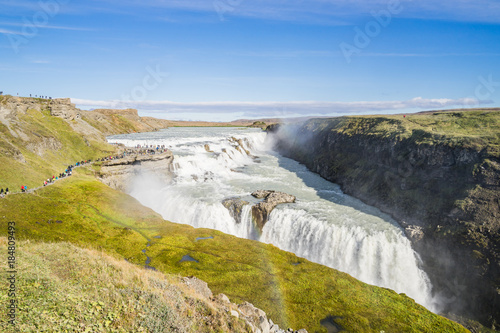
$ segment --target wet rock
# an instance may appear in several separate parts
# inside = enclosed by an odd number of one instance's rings
[[[223,206],[229,210],[230,214],[233,218],[237,224],[241,223],[241,215],[243,207],[244,206],[249,204],[249,202],[245,201],[240,198],[229,198],[222,201]]]
[[[405,228],[405,233],[408,238],[414,243],[419,241],[423,239],[425,235],[424,236],[423,228],[419,226],[414,225],[410,225]]]
[[[232,143],[235,144],[234,147],[236,149],[240,152],[244,151],[246,154],[250,156],[251,155],[250,151],[249,151],[246,149],[242,139],[238,139],[234,137],[232,137],[228,140]],[[247,142],[249,141],[245,140],[246,143],[249,143]]]
[[[205,144],[204,147],[207,152],[211,153],[215,152],[211,150],[209,144]]]
[[[296,201],[296,197],[282,192],[271,191],[267,190],[260,190],[252,193],[252,196],[259,199],[263,199],[265,200],[257,204],[252,207],[252,218],[261,232],[265,224],[268,220],[270,214],[275,207],[280,204],[287,203],[293,203]]]

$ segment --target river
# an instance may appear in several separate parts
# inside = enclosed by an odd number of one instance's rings
[[[152,133],[138,133],[107,137],[110,143],[122,143],[130,147],[139,145],[164,145],[174,152],[174,180],[168,184],[160,183],[153,175],[143,174],[136,178],[130,194],[144,205],[153,209],[169,221],[214,229],[243,238],[255,239],[268,243],[317,263],[345,272],[366,283],[389,288],[409,296],[432,311],[437,311],[436,301],[432,296],[432,287],[426,274],[421,268],[420,260],[403,231],[393,219],[379,210],[343,193],[338,185],[325,180],[294,160],[283,157],[273,151],[271,139],[261,129],[233,128],[172,128]],[[297,196],[297,203],[279,205],[273,211],[261,234],[255,230],[251,217],[250,205],[244,206],[240,224],[236,223],[221,201],[228,198],[239,197],[252,203],[259,202],[249,194],[259,189],[280,191]],[[233,139],[241,139],[242,146]]]

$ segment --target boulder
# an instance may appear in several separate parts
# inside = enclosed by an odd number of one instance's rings
[[[193,277],[184,277],[180,280],[184,283],[192,289],[193,289],[198,293],[207,299],[211,299],[212,297],[212,292],[209,288],[207,283],[205,281],[201,280],[196,277],[192,276]]]
[[[233,218],[237,224],[241,223],[241,215],[243,207],[244,206],[249,204],[249,202],[245,201],[240,198],[229,198],[222,201],[223,206],[229,210],[230,214]]]
[[[221,303],[225,304],[229,304],[231,303],[229,298],[225,295],[225,294],[221,293],[216,296],[216,300],[220,302]]]
[[[275,207],[280,204],[287,203],[293,203],[296,201],[296,197],[282,192],[273,191],[265,190],[260,190],[252,193],[252,196],[259,199],[264,199],[263,201],[257,204],[252,207],[252,217],[258,228],[261,232],[268,219],[270,214]]]
[[[266,317],[260,316],[259,319],[259,327],[262,332],[263,333],[269,333],[270,331],[270,326],[268,321]]]

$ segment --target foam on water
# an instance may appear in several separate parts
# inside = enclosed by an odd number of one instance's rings
[[[338,185],[331,183],[308,171],[304,166],[271,151],[265,133],[259,130],[226,128],[174,128],[158,132],[116,136],[110,137],[107,141],[122,143],[128,146],[145,145],[167,145],[174,153],[174,181],[170,184],[160,184],[152,177],[144,174],[138,177],[130,194],[142,203],[158,212],[167,220],[199,227],[216,229],[242,238],[257,239],[321,264],[343,271],[367,283],[389,288],[408,295],[431,310],[437,310],[431,294],[432,287],[426,275],[420,267],[420,262],[409,241],[395,221],[378,210],[342,193]],[[297,203],[278,206],[272,213],[260,236],[255,229],[251,216],[251,205],[244,206],[242,210],[241,223],[236,223],[221,201],[228,198],[239,197],[252,203],[259,202],[249,195],[259,189],[282,191],[297,196]],[[242,147],[232,138],[241,139]]]

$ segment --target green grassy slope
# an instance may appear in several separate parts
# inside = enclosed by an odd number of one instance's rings
[[[366,285],[345,274],[307,261],[269,245],[241,239],[211,230],[194,228],[165,221],[158,215],[129,196],[113,190],[96,180],[94,174],[99,166],[77,169],[73,176],[29,194],[12,194],[0,200],[0,235],[7,235],[7,221],[15,221],[19,239],[49,243],[69,242],[77,246],[96,249],[143,266],[147,256],[152,258],[151,265],[163,272],[196,276],[208,282],[214,293],[225,292],[234,302],[248,301],[265,310],[272,319],[282,327],[307,328],[310,332],[326,330],[319,323],[321,319],[331,316],[347,331],[358,332],[384,331],[389,332],[416,332],[427,331],[458,332],[465,331],[461,326],[429,312],[406,297],[389,290]],[[42,112],[33,109],[15,114],[8,126],[0,122],[0,187],[10,187],[11,193],[18,191],[21,185],[27,185],[31,188],[40,186],[43,180],[64,170],[67,165],[83,159],[93,159],[112,153],[115,149],[100,139],[91,140],[73,130],[68,121],[50,115],[44,101],[40,101]],[[81,323],[111,321],[116,329],[133,327],[137,322],[129,318],[118,318],[115,305],[107,303],[111,297],[105,296],[100,301],[115,309],[105,314],[97,308],[103,305],[88,303],[98,293],[92,287],[91,277],[98,278],[102,267],[94,262],[81,268],[81,272],[89,276],[80,283],[78,268],[67,261],[61,261],[67,269],[58,272],[51,261],[67,251],[70,259],[75,248],[69,245],[42,245],[37,249],[26,244],[26,253],[19,255],[20,265],[28,264],[20,276],[24,306],[20,308],[20,318],[33,319],[33,323],[26,322],[23,330],[34,331],[54,320],[60,325],[74,326],[73,314],[79,303],[91,312],[79,317]],[[115,123],[127,132],[135,130],[126,118]],[[108,288],[111,296],[120,286],[112,283],[105,287],[99,280],[96,287]],[[188,254],[200,262],[180,262],[181,258]],[[60,281],[70,285],[59,293],[55,292]],[[150,290],[138,281],[138,287],[143,293],[158,292]],[[75,295],[76,303],[63,298],[64,294]],[[131,316],[139,315],[145,309],[142,304]],[[36,280],[37,275],[47,279],[46,285]],[[53,310],[60,307],[68,311],[43,311],[43,307]],[[196,240],[210,235],[212,239]],[[131,281],[126,288],[133,288]],[[42,269],[30,271],[38,266]]]
[[[323,122],[322,127],[328,127],[332,130],[351,135],[358,134],[405,139],[411,138],[420,144],[444,144],[454,147],[472,148],[478,150],[487,149],[492,155],[500,156],[500,109],[487,110],[448,111],[434,112],[427,112],[405,115],[369,116],[357,116],[332,119],[315,119],[314,123]]]
[[[81,160],[93,159],[111,154],[116,149],[102,140],[88,140],[82,135],[75,132],[67,122],[60,118],[51,116],[48,110],[39,111],[31,109],[25,114],[19,114],[9,128],[4,124],[0,122],[0,188],[9,187],[11,192],[20,192],[21,185],[26,185],[30,188],[41,186],[43,180],[63,172],[67,166]],[[17,137],[12,132],[16,133]]]
[[[165,221],[157,214],[139,204],[135,199],[111,189],[95,180],[90,170],[78,169],[76,175],[31,194],[12,195],[0,200],[0,235],[7,235],[7,221],[16,221],[19,238],[49,242],[67,241],[80,246],[96,248],[126,258],[133,263],[144,264],[147,256],[140,251],[147,249],[146,254],[152,258],[151,265],[163,272],[194,275],[208,282],[214,293],[224,292],[235,302],[246,300],[266,311],[268,316],[283,327],[307,328],[311,332],[325,332],[319,321],[331,315],[346,331],[357,332],[466,332],[463,327],[428,311],[409,298],[389,290],[368,285],[360,282],[348,275],[297,257],[267,244],[241,239],[208,229],[198,229]],[[188,254],[200,262],[180,262],[181,258]],[[214,239],[197,240],[197,238],[210,236]],[[152,245],[147,247],[148,240],[152,240]]]
[[[16,284],[18,305],[17,318],[18,325],[14,327],[6,322],[4,316],[5,311],[0,312],[0,331],[7,333],[14,332],[191,332],[249,332],[243,321],[231,316],[221,308],[186,287],[177,276],[163,274],[144,269],[108,255],[100,251],[79,248],[69,243],[43,243],[27,241],[17,243],[17,260],[19,264]],[[2,283],[0,287],[0,304],[6,304],[9,300],[5,291],[6,286]],[[0,238],[0,252],[7,253],[7,238]]]

